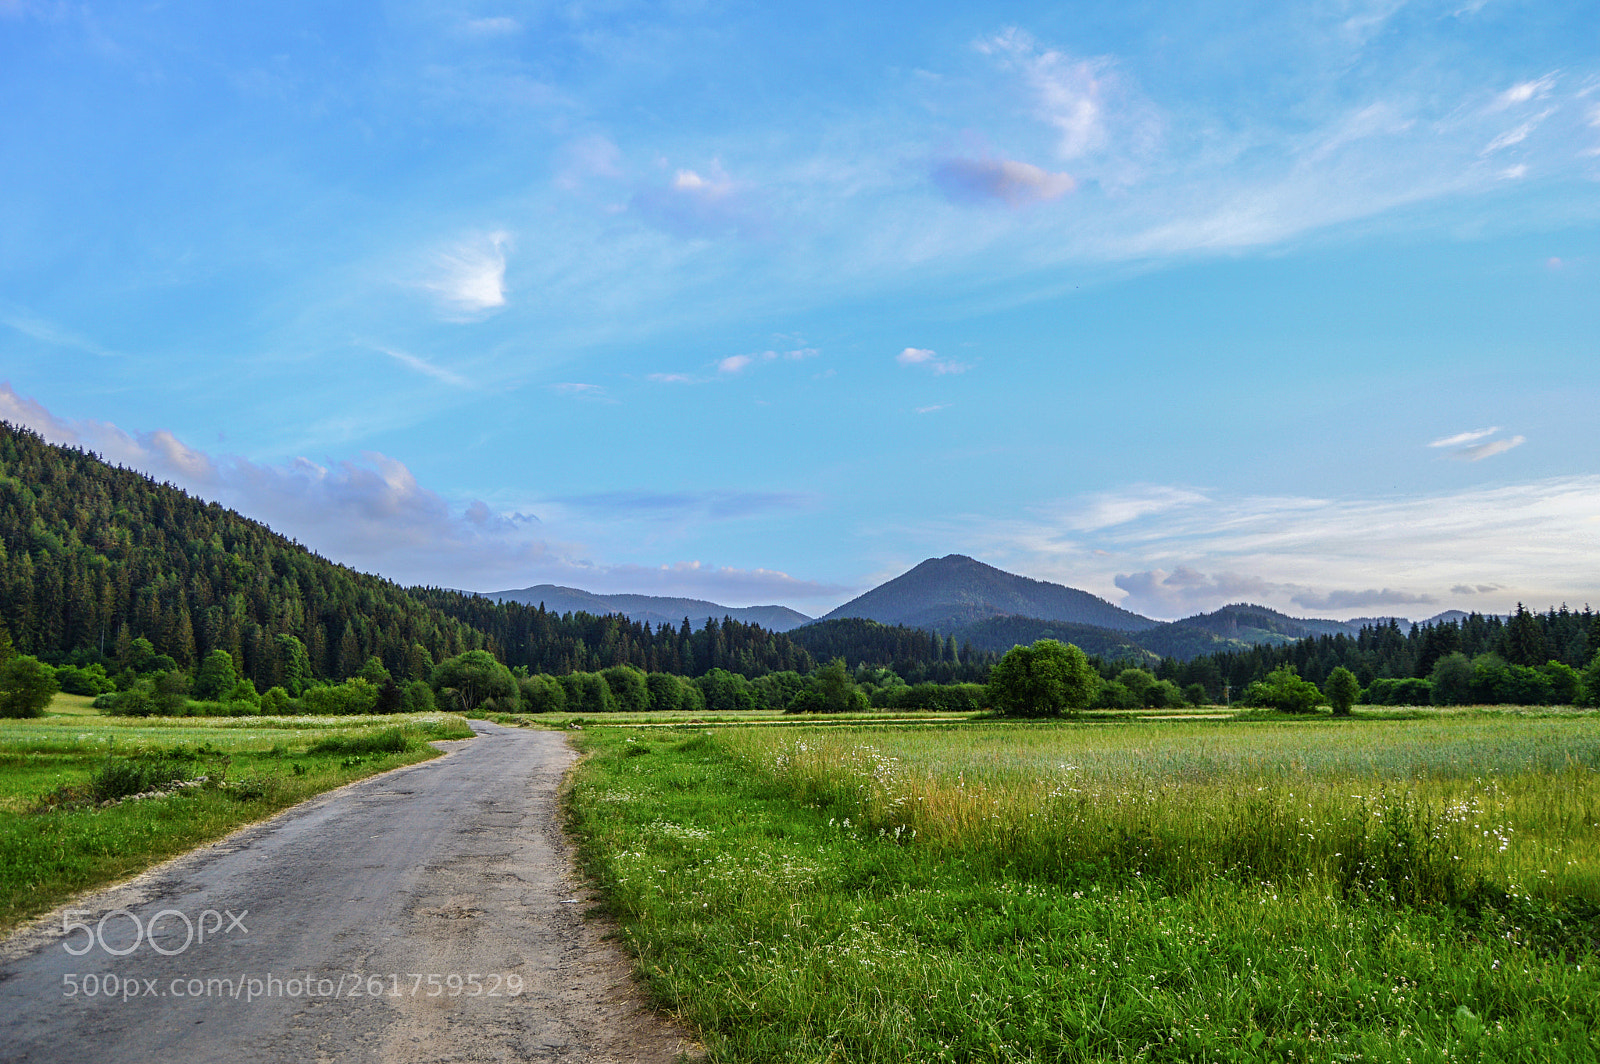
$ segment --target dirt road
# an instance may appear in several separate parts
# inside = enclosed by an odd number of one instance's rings
[[[40,1062],[372,1061],[377,1062],[508,1060],[665,1063],[688,1047],[675,1031],[638,1005],[624,960],[583,917],[584,898],[573,879],[556,809],[557,786],[575,756],[559,734],[473,723],[478,738],[462,740],[448,756],[334,791],[119,887],[83,900],[51,922],[0,943],[0,1060]]]

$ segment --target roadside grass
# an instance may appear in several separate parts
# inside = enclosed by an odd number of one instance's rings
[[[1474,713],[1313,726],[1199,721],[1101,726],[651,731],[591,728],[577,739],[588,752],[567,798],[585,860],[655,996],[695,1027],[714,1061],[1457,1061],[1595,1061],[1600,1046],[1600,718]]]
[[[44,718],[0,721],[0,932],[56,906],[74,894],[121,879],[325,791],[372,774],[438,756],[428,740],[470,737],[471,731],[460,717],[436,714],[392,717],[117,718],[82,709],[59,695]]]
[[[490,713],[484,718],[503,725],[567,730],[575,727],[642,727],[669,728],[692,725],[716,728],[752,726],[805,727],[821,725],[889,723],[914,724],[961,722],[973,724],[1007,724],[1016,727],[1020,722],[983,713],[959,713],[881,708],[855,713],[823,714],[792,714],[770,709],[713,714],[680,711],[594,714],[568,713]],[[1137,719],[1226,718],[1232,713],[1224,707],[1201,706],[1170,709],[1098,710],[1085,714],[1080,721],[1118,722]],[[1043,721],[1022,723],[1048,724]]]

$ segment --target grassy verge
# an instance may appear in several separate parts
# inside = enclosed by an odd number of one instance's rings
[[[59,696],[48,717],[0,723],[0,932],[59,904],[74,894],[116,881],[330,789],[375,773],[438,755],[426,740],[471,736],[463,720],[447,716],[375,718],[106,718]]]
[[[1600,1052],[1600,921],[1600,721],[1469,717],[1333,727],[1202,722],[1105,727],[649,732],[591,729],[569,804],[589,869],[602,888],[655,995],[697,1028],[714,1061],[866,1061],[1589,1061]]]

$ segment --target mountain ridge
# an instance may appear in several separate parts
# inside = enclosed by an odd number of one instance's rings
[[[694,628],[703,627],[707,619],[719,621],[726,617],[757,625],[774,632],[785,632],[810,622],[814,619],[787,606],[775,605],[728,607],[707,600],[625,593],[601,594],[554,584],[539,584],[527,588],[479,593],[482,597],[501,602],[509,601],[531,606],[543,605],[555,613],[582,612],[601,615],[620,613],[637,622],[678,626],[686,616]]]

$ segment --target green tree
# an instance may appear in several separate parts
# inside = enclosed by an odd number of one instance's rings
[[[195,698],[208,701],[221,701],[239,680],[232,656],[227,650],[213,649],[202,661],[198,669],[194,685]]]
[[[1004,714],[1014,716],[1054,716],[1081,711],[1092,703],[1099,688],[1099,676],[1081,649],[1073,645],[1065,645],[1053,639],[1041,639],[1029,646],[1014,646],[990,672],[987,694],[990,707]]]
[[[1262,680],[1248,685],[1244,695],[1244,703],[1249,706],[1272,708],[1289,713],[1312,713],[1323,700],[1322,693],[1315,685],[1300,677],[1294,664],[1286,664],[1272,671]]]
[[[867,696],[863,694],[851,677],[843,659],[837,657],[827,665],[817,670],[811,678],[810,686],[817,696],[815,703],[807,708],[832,713],[860,712],[871,708]]]
[[[511,711],[516,708],[518,694],[516,682],[509,669],[484,650],[472,650],[441,662],[432,671],[431,686],[437,697],[451,707],[470,713],[492,702],[502,709],[507,702]]]
[[[1433,686],[1433,701],[1439,705],[1467,705],[1473,702],[1474,667],[1465,654],[1458,652],[1452,652],[1438,659],[1434,666],[1430,676]]]
[[[41,716],[59,689],[54,670],[29,654],[10,657],[0,668],[0,718],[27,718]]]
[[[645,712],[651,707],[645,672],[630,666],[620,665],[604,669],[601,674],[610,689],[615,709],[621,712]]]
[[[1544,631],[1537,616],[1524,608],[1523,604],[1519,602],[1515,612],[1507,625],[1505,633],[1505,658],[1510,664],[1532,667],[1540,666],[1549,659]]]
[[[1322,691],[1332,708],[1333,716],[1349,716],[1352,707],[1360,697],[1361,690],[1359,682],[1353,672],[1343,666],[1339,666],[1333,669],[1323,684]]]
[[[1581,704],[1589,706],[1600,706],[1600,651],[1598,649],[1581,674],[1581,685],[1580,694]]]

